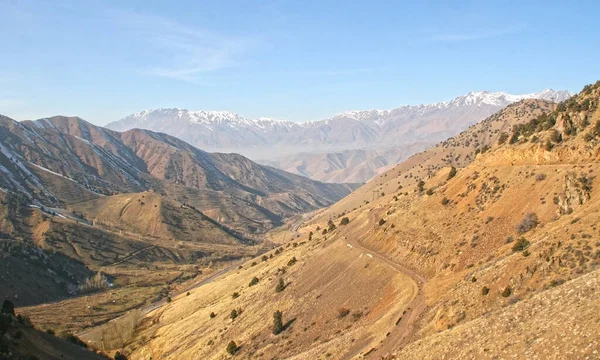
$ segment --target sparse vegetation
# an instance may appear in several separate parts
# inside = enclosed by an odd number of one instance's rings
[[[347,316],[350,312],[351,311],[347,308],[341,308],[337,310],[339,311],[338,312],[337,316],[340,320],[341,319]]]
[[[253,277],[250,282],[249,285],[249,287],[251,287],[259,283],[259,279],[257,277]]]
[[[516,231],[520,234],[525,233],[531,230],[536,227],[539,223],[538,216],[534,213],[527,213],[521,221],[516,227]]]
[[[284,288],[286,287],[283,278],[279,278],[278,283],[275,289],[276,292],[281,292],[286,289]]]
[[[522,237],[518,239],[512,247],[512,251],[515,252],[523,251],[524,250],[529,247],[530,243],[529,241]]]
[[[232,320],[236,319],[239,315],[237,310],[236,309],[232,309],[230,315],[230,319]]]
[[[231,354],[229,355],[234,355],[238,352],[239,348],[235,341],[233,341],[233,340],[229,342],[226,348],[227,353]]]
[[[383,219],[383,218],[381,218],[378,223],[379,226],[381,226],[385,224],[386,222],[387,221]]]
[[[448,180],[452,179],[457,174],[457,170],[453,165],[450,169],[447,179]]]
[[[346,225],[350,222],[348,217],[343,217],[340,222],[340,225]]]
[[[273,325],[272,332],[275,336],[279,334],[284,330],[284,326],[282,320],[282,315],[283,315],[281,311],[278,310],[274,312],[273,317]]]
[[[506,287],[501,294],[503,298],[504,297],[509,297],[512,293],[512,291],[510,287]]]

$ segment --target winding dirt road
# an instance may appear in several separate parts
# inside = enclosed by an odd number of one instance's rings
[[[404,313],[398,315],[399,320],[394,328],[379,347],[363,352],[356,353],[352,352],[347,355],[344,359],[349,359],[359,357],[371,359],[376,359],[386,355],[405,346],[410,337],[414,333],[415,327],[415,323],[419,316],[425,309],[426,305],[424,300],[423,289],[426,279],[421,275],[412,270],[405,267],[372,250],[367,248],[353,239],[347,239],[343,240],[351,245],[357,250],[370,255],[375,259],[389,266],[398,272],[410,277],[413,281],[416,288],[416,292],[413,297]]]

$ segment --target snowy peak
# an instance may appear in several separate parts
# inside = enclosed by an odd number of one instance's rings
[[[527,99],[538,99],[556,102],[560,102],[570,98],[573,94],[567,91],[555,91],[551,89],[547,89],[540,92],[528,94],[515,95],[504,92],[494,92],[484,91],[470,92],[466,95],[460,96],[447,103],[448,106],[468,106],[479,105],[506,106],[512,103]]]
[[[210,111],[204,110],[194,111],[178,108],[163,108],[146,110],[131,115],[119,121],[129,123],[143,123],[166,119],[177,122],[183,122],[191,124],[216,125],[237,126],[253,126],[257,125],[262,127],[267,125],[285,123],[282,121],[269,118],[260,118],[255,120],[246,118],[238,114],[228,111]],[[115,123],[109,125],[114,125]]]

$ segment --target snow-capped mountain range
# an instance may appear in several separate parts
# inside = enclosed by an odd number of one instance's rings
[[[158,109],[139,112],[107,125],[110,129],[121,131],[138,128],[162,132],[178,137],[198,147],[209,151],[238,152],[253,158],[274,158],[281,155],[299,152],[322,152],[374,147],[400,146],[417,142],[436,142],[456,134],[510,104],[525,99],[540,99],[559,103],[573,95],[567,91],[556,91],[548,89],[537,93],[514,95],[503,92],[472,92],[448,101],[424,105],[406,105],[390,110],[345,111],[327,119],[300,123],[266,118],[250,119],[228,111],[192,111],[184,109]]]

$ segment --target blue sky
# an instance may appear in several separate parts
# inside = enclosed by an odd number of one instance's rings
[[[583,85],[600,79],[600,30],[596,27],[600,6],[599,1],[578,1],[576,5],[563,1],[287,1],[283,0],[207,1],[85,1],[0,0],[0,113],[21,120],[60,114],[80,116],[100,126],[145,108],[179,107],[197,110],[230,110],[248,117],[264,116],[296,121],[317,120],[350,109],[389,109],[405,104],[430,103],[449,99],[472,90],[507,91],[513,93],[527,93],[549,88],[579,91]]]

